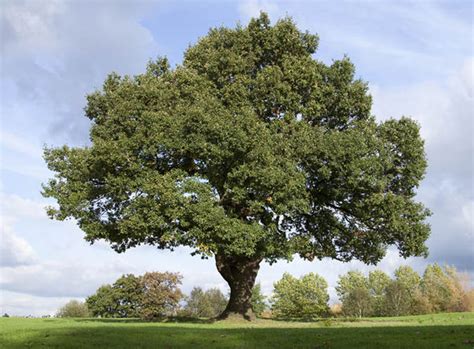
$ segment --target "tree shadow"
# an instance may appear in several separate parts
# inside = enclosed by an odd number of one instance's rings
[[[341,328],[313,327],[297,328],[275,324],[275,327],[266,327],[238,326],[223,327],[219,324],[211,325],[190,323],[162,325],[143,321],[120,321],[95,319],[99,321],[78,320],[75,325],[54,328],[46,326],[41,330],[26,332],[18,336],[4,336],[0,340],[1,349],[34,348],[59,348],[63,349],[90,348],[169,348],[178,349],[191,348],[196,349],[229,348],[263,349],[267,348],[324,349],[350,348],[385,349],[415,348],[420,349],[471,348],[474,338],[474,327],[466,325],[458,326],[439,326],[371,327]]]
[[[138,318],[74,318],[73,321],[78,322],[85,322],[108,323],[120,324],[133,323],[151,324],[156,323],[179,323],[202,324],[211,324],[217,321],[216,319],[208,318],[180,317],[167,317],[163,318],[159,318],[151,320],[145,320]]]

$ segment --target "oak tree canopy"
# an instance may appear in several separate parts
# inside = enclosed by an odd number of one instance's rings
[[[236,315],[252,318],[250,304],[251,292],[261,262],[289,259],[295,254],[309,260],[327,257],[343,261],[357,259],[369,264],[380,261],[389,246],[395,245],[403,257],[426,255],[425,243],[430,231],[425,219],[429,213],[415,198],[415,189],[423,178],[427,164],[418,124],[407,117],[378,122],[371,113],[371,99],[366,82],[355,78],[355,67],[347,57],[325,64],[317,58],[318,36],[299,30],[291,18],[284,18],[272,25],[267,15],[263,13],[244,26],[214,28],[185,51],[183,63],[171,69],[165,57],[150,62],[142,75],[122,77],[112,72],[106,79],[102,88],[88,96],[85,114],[91,121],[89,146],[45,149],[45,161],[56,176],[44,185],[43,195],[57,199],[58,207],[49,209],[50,217],[57,219],[75,218],[89,242],[105,239],[117,253],[145,243],[161,249],[190,246],[198,256],[215,257],[217,269],[231,288],[230,301],[222,316]]]

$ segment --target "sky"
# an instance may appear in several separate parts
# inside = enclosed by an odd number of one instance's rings
[[[108,73],[137,74],[144,71],[147,60],[166,55],[173,65],[180,64],[184,50],[207,33],[210,27],[243,25],[262,10],[267,11],[273,21],[285,16],[292,16],[299,28],[320,35],[320,46],[314,57],[327,63],[348,55],[357,67],[356,76],[368,81],[373,100],[372,113],[380,120],[410,116],[420,123],[429,165],[426,176],[416,195],[433,213],[429,220],[433,231],[427,243],[430,253],[428,258],[400,258],[396,250],[390,249],[376,268],[359,262],[343,263],[327,259],[310,262],[296,258],[290,263],[282,261],[272,265],[262,264],[257,281],[261,282],[264,293],[270,295],[273,283],[285,272],[298,276],[311,272],[319,273],[328,280],[331,302],[336,301],[335,286],[339,275],[357,269],[366,272],[378,268],[390,274],[400,265],[408,264],[421,273],[428,263],[448,264],[474,276],[474,137],[473,71],[474,67],[473,5],[472,1],[274,1],[268,0],[216,1],[124,1],[90,0],[8,1],[0,2],[0,70],[0,229],[0,313],[37,316],[55,313],[59,307],[71,299],[82,300],[103,284],[111,283],[125,273],[143,274],[148,271],[174,271],[183,274],[183,291],[188,292],[195,286],[220,288],[226,293],[226,283],[217,272],[213,261],[190,256],[188,248],[180,248],[173,252],[158,250],[152,247],[138,247],[118,255],[105,243],[88,244],[73,220],[58,222],[47,218],[44,207],[55,202],[40,195],[41,187],[51,176],[42,158],[42,147],[63,145],[82,146],[88,143],[89,121],[84,115],[85,96],[100,87]]]

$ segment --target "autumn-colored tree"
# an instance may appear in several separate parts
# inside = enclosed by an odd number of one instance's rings
[[[395,245],[403,257],[426,255],[425,241],[430,233],[425,219],[429,213],[415,198],[415,190],[425,174],[426,160],[418,124],[406,117],[377,122],[372,114],[367,83],[355,78],[355,68],[347,57],[326,65],[315,56],[319,38],[315,35],[300,31],[290,18],[281,19],[272,26],[267,15],[263,13],[245,26],[213,29],[185,52],[183,63],[171,70],[166,59],[151,62],[144,73],[133,77],[114,74],[108,76],[101,90],[88,95],[85,111],[91,122],[89,146],[72,148],[67,146],[45,150],[45,161],[56,176],[44,185],[43,195],[57,199],[59,206],[48,211],[54,219],[75,218],[88,241],[106,240],[118,253],[143,243],[171,250],[180,245],[188,246],[203,257],[214,257],[218,271],[229,284],[231,298],[221,318],[233,315],[252,319],[251,294],[262,260],[272,263],[280,259],[290,259],[296,254],[307,260],[328,257],[343,261],[357,259],[367,263],[376,263],[382,259],[388,246]]]
[[[466,292],[460,275],[459,275],[454,267],[446,266],[442,267],[436,263],[431,265],[428,265],[423,275],[422,284],[423,293],[427,297],[434,312],[465,311],[467,307],[464,305],[466,298]]]
[[[86,303],[93,316],[120,318],[141,317],[145,319],[151,319],[168,315],[173,315],[177,308],[182,295],[179,286],[181,282],[181,277],[178,273],[161,272],[151,272],[141,276],[136,276],[132,274],[124,275],[119,278],[111,285],[103,285],[95,293],[86,299]]]
[[[179,301],[184,297],[179,287],[182,277],[180,274],[167,272],[162,273],[158,272],[147,272],[140,279],[140,284],[143,294],[139,313],[141,318],[151,320],[166,316],[175,315],[179,305]]]

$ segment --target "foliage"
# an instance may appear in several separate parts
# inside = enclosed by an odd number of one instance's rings
[[[144,73],[133,77],[109,74],[100,90],[87,96],[86,116],[91,120],[90,146],[73,148],[66,146],[44,150],[46,163],[56,176],[44,185],[43,195],[57,199],[59,206],[48,210],[50,217],[61,220],[71,217],[76,219],[87,241],[106,240],[118,253],[144,243],[163,249],[172,249],[179,245],[189,246],[204,257],[216,256],[219,271],[230,285],[232,302],[244,313],[250,306],[251,293],[260,262],[291,258],[295,253],[308,260],[327,257],[343,261],[357,259],[367,263],[375,263],[383,258],[387,247],[395,244],[403,257],[426,255],[425,241],[429,235],[429,227],[425,220],[429,212],[415,200],[415,190],[424,176],[426,165],[423,141],[419,134],[419,126],[410,118],[392,119],[378,123],[371,114],[371,101],[367,83],[355,78],[355,67],[346,56],[327,65],[314,58],[319,38],[307,32],[301,32],[290,18],[281,19],[272,26],[267,15],[263,13],[244,27],[213,29],[185,52],[183,63],[172,70],[164,58],[150,63]]]
[[[327,291],[327,282],[319,275],[312,273],[305,275],[298,279],[287,273],[285,273],[282,278],[274,284],[274,290],[272,300],[272,311],[276,318],[293,318],[310,319],[323,316],[327,314],[329,310],[328,304],[329,298]]]
[[[410,266],[400,266],[395,272],[395,279],[388,285],[385,303],[385,314],[389,316],[394,316],[429,313],[429,304],[421,292],[420,283],[420,277]]]
[[[336,287],[336,291],[342,304],[342,311],[347,316],[352,316],[361,317],[370,315],[371,311],[371,298],[368,279],[360,272],[356,271],[349,271],[348,273],[340,277]]]
[[[165,273],[155,272],[148,272],[143,275],[140,280],[141,289],[143,290],[142,301],[140,309],[140,317],[144,319],[150,320],[175,314],[178,308],[179,302],[183,296],[178,286],[181,282],[182,276],[176,273],[164,272]]]
[[[86,303],[80,302],[76,300],[71,300],[59,309],[56,315],[57,317],[64,318],[80,318],[89,317],[90,313]]]
[[[374,270],[369,273],[368,282],[371,299],[371,315],[376,316],[384,316],[384,304],[386,297],[387,287],[390,285],[391,281],[390,277],[387,274],[380,270]]]
[[[428,266],[423,274],[422,285],[423,293],[428,299],[433,311],[438,312],[461,311],[466,310],[467,307],[464,305],[466,297],[466,293],[462,283],[461,277],[457,272],[455,268],[447,266],[443,268],[436,264]]]
[[[117,279],[113,285],[105,285],[99,288],[95,294],[87,298],[86,301],[91,311],[94,316],[123,318],[132,317],[139,317],[141,313],[139,313],[142,301],[142,296],[143,292],[140,283],[140,277],[137,277],[132,274],[128,274]]]
[[[120,307],[121,300],[115,296],[115,291],[111,285],[103,285],[97,289],[96,293],[86,298],[86,303],[91,312],[93,316],[106,317],[121,317],[120,312],[116,309]]]
[[[261,288],[261,284],[257,282],[253,288],[252,292],[251,303],[252,308],[254,312],[257,316],[260,316],[267,307],[266,300],[266,296],[262,293]]]
[[[86,302],[91,311],[94,316],[120,318],[140,317],[146,319],[151,319],[174,314],[182,295],[178,287],[181,282],[181,275],[167,272],[163,273],[153,272],[138,277],[131,274],[125,275],[121,277],[112,285],[105,285],[100,287],[95,294],[88,297]]]
[[[424,314],[435,312],[470,311],[472,302],[470,298],[472,293],[472,289],[467,275],[459,274],[455,268],[447,266],[443,267],[434,264],[427,266],[422,279],[410,266],[402,266],[395,270],[394,280],[380,270],[371,271],[367,279],[361,272],[352,271],[340,277],[336,289],[342,304],[343,314],[351,316],[395,316]]]
[[[188,316],[197,317],[213,318],[219,316],[225,308],[228,300],[225,296],[220,290],[216,288],[212,288],[204,292],[201,287],[194,287],[189,295],[186,299],[186,303],[183,314]]]
[[[337,303],[330,306],[330,315],[333,317],[339,317],[343,314],[342,309],[342,305],[339,303]]]

